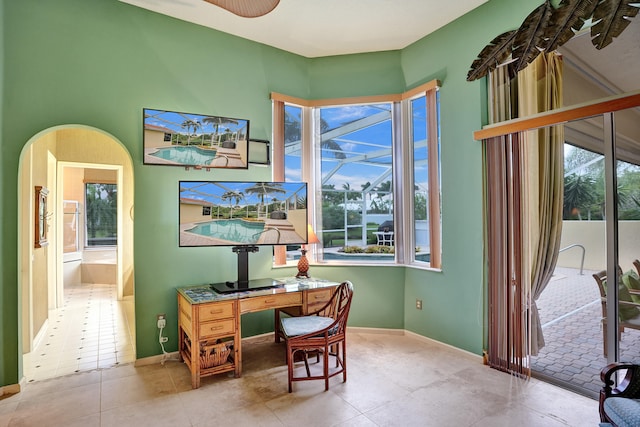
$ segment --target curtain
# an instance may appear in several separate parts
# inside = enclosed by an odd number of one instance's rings
[[[530,372],[527,363],[527,342],[525,333],[527,322],[523,285],[521,231],[521,206],[520,159],[520,135],[514,134],[483,141],[485,204],[485,254],[487,273],[488,311],[488,322],[487,362],[491,367],[520,376],[529,376]],[[491,72],[489,78],[490,122],[499,122],[513,118],[517,113],[517,92],[509,77],[506,66]]]
[[[544,347],[544,339],[536,302],[552,277],[558,258],[562,228],[564,141],[563,126],[559,125],[523,133],[521,154],[523,194],[523,203],[524,243],[523,270],[528,272],[524,277],[528,303],[529,333],[529,355],[537,355],[540,348]],[[518,112],[521,117],[562,107],[562,58],[557,53],[540,54],[537,59],[518,74]]]
[[[514,134],[483,141],[485,198],[485,223],[488,306],[488,328],[487,357],[489,366],[521,376],[529,376],[528,356],[536,353],[545,344],[535,302],[550,279],[556,264],[561,230],[562,198],[563,136],[560,129],[538,130],[533,134]],[[561,58],[552,53],[541,55],[514,79],[510,79],[506,67],[499,68],[489,74],[490,121],[494,123],[555,108],[561,105]]]

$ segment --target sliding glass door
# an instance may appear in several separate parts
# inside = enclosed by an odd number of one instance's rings
[[[531,357],[532,374],[595,397],[601,387],[600,370],[610,362],[623,360],[640,363],[640,289],[636,296],[632,286],[640,287],[640,263],[633,264],[640,256],[640,124],[640,113],[636,108],[570,122],[564,125],[564,189],[562,235],[558,261],[552,278],[536,302],[539,310],[545,344],[536,356]]]

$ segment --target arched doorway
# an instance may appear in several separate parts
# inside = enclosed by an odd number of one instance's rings
[[[22,317],[21,328],[24,373],[27,380],[39,380],[85,370],[107,367],[135,360],[135,325],[133,311],[134,286],[133,259],[133,165],[129,154],[120,142],[112,136],[98,129],[77,125],[68,125],[47,129],[34,136],[25,146],[21,155],[19,181],[19,258]],[[87,203],[87,190],[90,185],[95,194],[95,184],[111,189],[110,199],[101,201],[114,207],[113,225],[105,244],[97,246],[89,244],[87,213],[93,209]],[[46,212],[42,222],[46,228],[46,244],[35,244],[38,213],[33,214],[37,187],[46,189]]]

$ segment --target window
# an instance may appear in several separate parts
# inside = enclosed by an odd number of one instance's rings
[[[393,154],[393,136],[392,103],[378,103],[374,104],[346,105],[319,108],[315,110],[317,135],[313,138],[318,154],[315,159],[320,170],[320,187],[321,209],[316,211],[321,217],[321,224],[316,226],[321,232],[323,247],[323,260],[394,262],[395,246],[393,241],[394,227]]]
[[[409,100],[410,129],[413,166],[411,199],[413,216],[410,220],[413,225],[413,240],[409,260],[416,263],[431,263],[432,253],[434,257],[434,265],[440,265],[439,259],[440,249],[440,223],[441,213],[440,209],[439,146],[438,99],[436,94],[421,95]],[[429,133],[429,129],[432,129],[433,138]],[[432,252],[432,248],[438,249]],[[436,224],[431,223],[436,220]]]
[[[312,250],[317,261],[332,263],[402,263],[440,268],[440,224],[439,141],[437,110],[437,82],[431,82],[405,94],[365,98],[324,101],[308,101],[272,93],[274,104],[274,179],[281,178],[290,181],[305,181],[309,183],[309,207],[313,215],[311,221],[321,242]],[[290,252],[286,259],[296,259]]]
[[[303,180],[302,175],[302,108],[297,106],[289,105],[285,105],[284,132],[284,143],[285,147],[284,154],[284,167],[285,181],[299,181]]]
[[[117,185],[105,183],[85,183],[85,203],[86,247],[113,246],[117,245]]]

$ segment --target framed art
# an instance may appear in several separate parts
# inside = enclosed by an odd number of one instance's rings
[[[249,139],[249,163],[253,164],[270,165],[270,141],[266,140],[258,139]]]
[[[45,246],[48,244],[47,237],[48,224],[47,226],[48,213],[47,204],[48,188],[40,186],[35,186],[35,203],[34,214],[35,224],[34,230],[35,239],[34,248],[40,248]]]
[[[192,167],[199,169],[226,168],[231,169],[247,169],[249,161],[249,120],[242,119],[144,108],[143,113],[143,132],[144,164]]]

